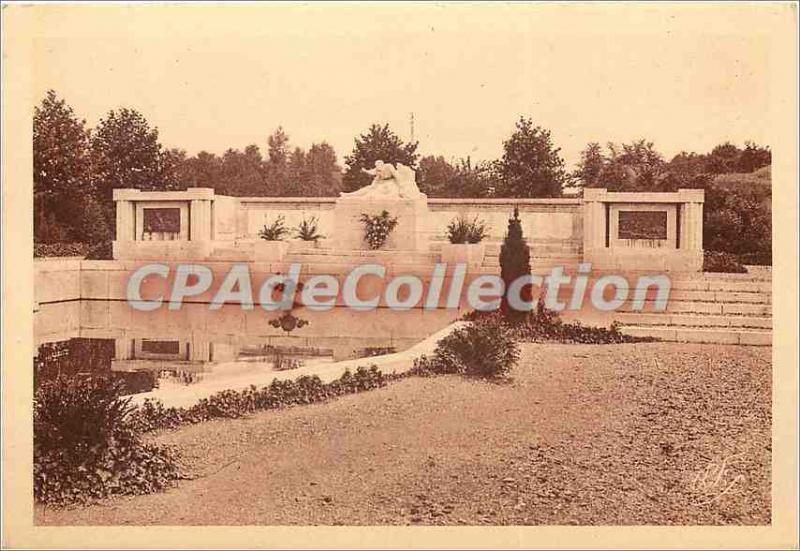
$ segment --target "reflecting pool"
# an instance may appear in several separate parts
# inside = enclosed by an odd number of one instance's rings
[[[37,349],[34,359],[34,384],[59,377],[109,376],[120,382],[126,394],[185,389],[189,386],[238,387],[250,380],[262,380],[271,373],[402,351],[440,330],[464,313],[458,310],[423,310],[395,311],[383,308],[368,312],[337,308],[323,313],[297,307],[289,312],[267,312],[259,308],[247,311],[231,304],[213,312],[206,304],[185,304],[178,312],[164,308],[150,312],[137,311],[123,301],[84,301],[41,304],[35,314],[35,337]]]

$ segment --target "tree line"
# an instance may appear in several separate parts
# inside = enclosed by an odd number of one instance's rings
[[[764,217],[745,222],[742,205],[731,207],[728,192],[714,194],[713,185],[720,175],[754,172],[771,164],[770,148],[747,142],[744,149],[726,142],[706,154],[682,152],[667,162],[650,141],[642,140],[619,144],[588,143],[575,170],[568,170],[559,148],[555,146],[550,131],[534,124],[531,118],[520,117],[511,135],[504,142],[500,159],[475,162],[469,157],[449,161],[440,155],[420,156],[417,142],[405,142],[385,124],[374,124],[355,139],[352,152],[344,156],[344,169],[338,165],[335,149],[323,140],[314,144],[307,150],[291,145],[289,136],[281,126],[266,137],[266,154],[255,143],[240,150],[231,148],[219,155],[203,151],[193,156],[178,148],[166,148],[160,143],[158,129],[150,125],[142,114],[132,108],[113,109],[91,129],[52,89],[35,109],[33,123],[35,241],[100,243],[112,239],[114,223],[113,189],[178,190],[196,187],[212,187],[220,194],[238,196],[333,196],[368,185],[370,178],[361,168],[371,168],[376,160],[405,164],[415,169],[420,189],[430,197],[511,198],[560,197],[566,187],[603,187],[617,191],[667,191],[689,187],[711,190],[711,205],[728,212],[722,216],[736,219],[738,224],[728,223],[725,231],[732,235],[743,227],[761,223]],[[763,201],[763,195],[749,198],[746,204]]]

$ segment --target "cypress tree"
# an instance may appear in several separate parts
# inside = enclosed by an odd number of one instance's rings
[[[513,217],[509,219],[508,228],[500,253],[501,277],[505,284],[506,292],[513,281],[522,276],[531,274],[530,263],[530,254],[528,246],[524,238],[518,207],[515,207]],[[517,321],[524,317],[525,313],[514,309],[509,306],[506,293],[504,294],[501,304],[501,310],[508,319]],[[525,285],[522,290],[522,300],[531,301],[531,285]]]

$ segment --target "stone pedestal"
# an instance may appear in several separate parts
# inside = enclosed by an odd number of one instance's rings
[[[369,246],[365,239],[365,226],[361,219],[362,214],[378,215],[385,210],[392,216],[397,218],[398,223],[380,250],[404,250],[425,252],[428,248],[427,232],[425,230],[428,214],[427,198],[423,193],[412,199],[385,197],[339,197],[336,201],[334,212],[334,228],[333,243],[336,250],[369,250]]]

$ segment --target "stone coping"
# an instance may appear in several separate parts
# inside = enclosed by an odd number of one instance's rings
[[[704,190],[700,189],[680,189],[676,192],[610,192],[604,188],[585,188],[583,200],[585,202],[624,203],[685,203],[689,202],[704,203]]]
[[[559,205],[580,205],[583,200],[572,198],[550,198],[528,199],[506,198],[497,199],[469,198],[432,198],[428,197],[427,202],[430,205],[465,204],[486,205],[544,205],[548,204]],[[237,199],[243,203],[335,203],[340,197],[238,197]]]
[[[180,201],[203,200],[213,200],[215,196],[215,190],[212,188],[192,188],[182,191],[143,191],[138,189],[122,188],[113,189],[113,201]]]
[[[427,198],[428,205],[517,205],[521,206],[534,205],[571,205],[578,206],[587,201],[594,201],[618,203],[665,203],[704,202],[704,190],[692,189],[681,189],[676,192],[610,192],[602,188],[585,188],[584,198]],[[114,189],[113,194],[114,200],[141,201],[167,201],[212,200],[216,197],[236,198],[241,204],[256,203],[333,204],[344,197],[240,197],[216,195],[212,188],[191,188],[183,191],[143,191],[135,189]]]

